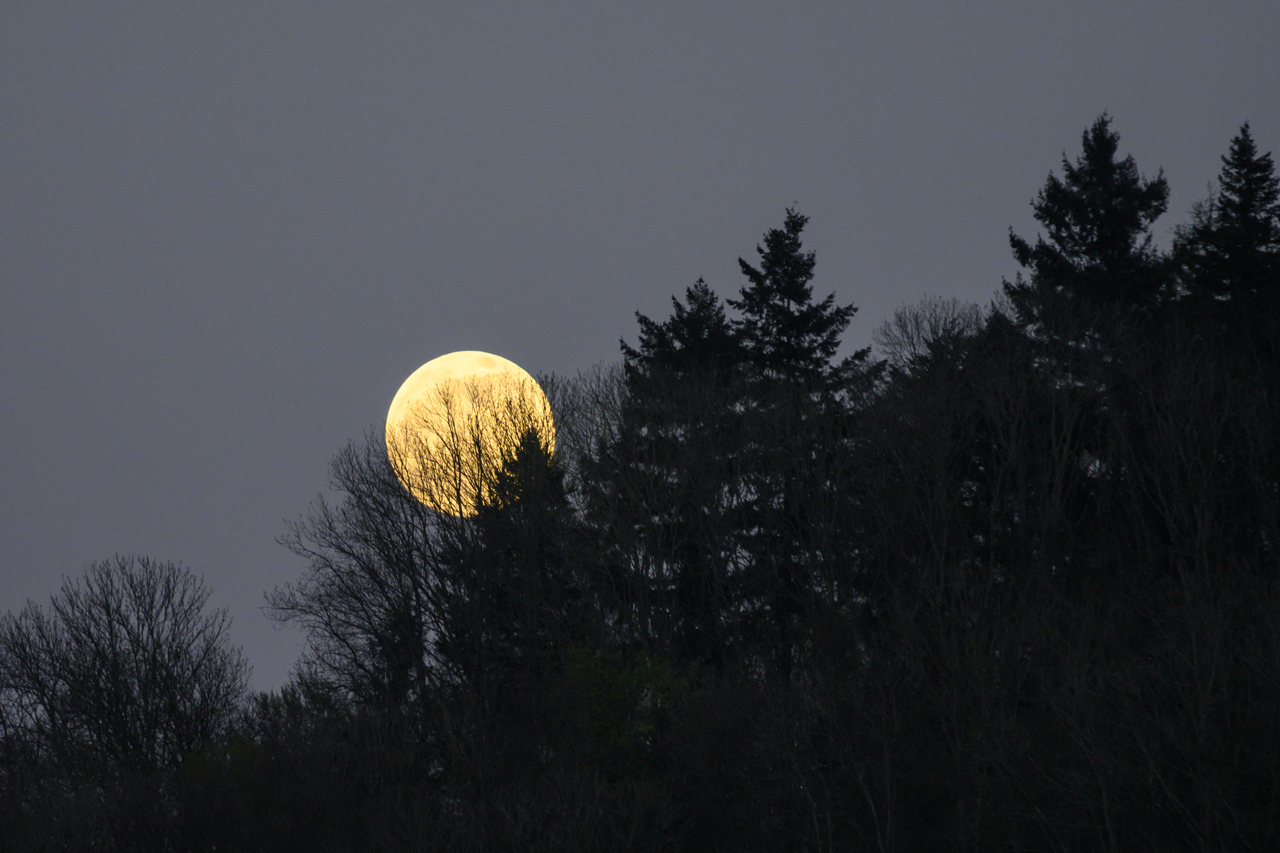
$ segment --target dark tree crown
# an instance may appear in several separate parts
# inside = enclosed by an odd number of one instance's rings
[[[1191,292],[1217,296],[1245,295],[1275,285],[1280,276],[1280,185],[1270,153],[1259,154],[1246,122],[1232,141],[1228,155],[1223,157],[1218,192],[1194,207],[1190,225],[1178,228],[1175,243],[1175,256],[1182,282]]]
[[[856,311],[855,306],[835,306],[833,293],[818,303],[813,302],[811,281],[814,275],[815,253],[803,251],[800,235],[809,218],[788,207],[783,229],[769,229],[762,245],[757,247],[761,265],[757,268],[740,258],[738,264],[749,282],[740,290],[740,300],[727,300],[743,316],[732,324],[742,338],[744,348],[755,372],[762,376],[810,382],[828,378],[832,369],[830,362],[839,347],[842,334]]]
[[[634,392],[648,378],[658,375],[687,376],[706,369],[720,374],[732,369],[739,359],[739,344],[719,298],[700,277],[687,291],[684,304],[672,296],[673,315],[664,322],[658,323],[636,311],[640,329],[638,348],[632,348],[625,341],[621,342],[627,379]]]
[[[1033,204],[1035,219],[1044,227],[1047,237],[1038,235],[1034,245],[1010,231],[1011,248],[1018,263],[1030,271],[1030,281],[1005,282],[1005,289],[1025,320],[1036,319],[1044,302],[1058,296],[1090,308],[1139,306],[1151,302],[1164,284],[1166,262],[1151,245],[1150,225],[1166,211],[1169,189],[1161,171],[1150,181],[1142,178],[1131,155],[1117,161],[1119,134],[1110,130],[1110,117],[1103,113],[1082,136],[1082,154],[1073,165],[1064,154],[1062,179],[1051,173]]]

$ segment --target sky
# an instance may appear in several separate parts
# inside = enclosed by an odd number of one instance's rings
[[[1248,120],[1260,149],[1280,152],[1280,11],[1274,0],[1203,2],[692,2],[100,4],[13,0],[0,5],[0,613],[50,599],[63,579],[119,552],[182,562],[205,577],[253,668],[256,690],[281,687],[301,651],[302,635],[265,617],[263,593],[301,577],[307,565],[275,541],[329,484],[329,459],[348,442],[380,429],[398,385],[424,361],[457,349],[489,350],[537,374],[571,375],[619,359],[619,338],[636,341],[636,310],[659,320],[699,276],[728,298],[745,283],[737,267],[792,205],[810,218],[804,243],[818,255],[814,295],[857,305],[845,349],[864,346],[896,307],[933,295],[986,303],[1015,271],[1007,233],[1036,234],[1030,203],[1050,172],[1079,153],[1081,133],[1104,110],[1145,176],[1163,171],[1171,186],[1169,212],[1154,227],[1162,246],[1217,176],[1232,135]]]

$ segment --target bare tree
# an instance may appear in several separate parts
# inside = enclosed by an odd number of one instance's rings
[[[85,767],[120,766],[133,769],[158,769],[177,765],[186,754],[217,738],[229,727],[246,691],[249,668],[240,650],[228,643],[229,618],[225,609],[206,612],[210,591],[201,578],[179,564],[130,555],[95,563],[82,578],[67,578],[47,611],[31,602],[18,617],[8,613],[0,623],[0,704],[9,734],[27,743],[36,754]]]
[[[301,625],[308,633],[308,654],[303,666],[367,706],[421,706],[435,690],[467,681],[473,670],[458,657],[473,626],[460,613],[490,612],[494,603],[481,601],[480,571],[489,565],[483,542],[486,514],[498,504],[504,474],[530,436],[549,466],[552,459],[553,428],[548,414],[530,390],[474,380],[443,385],[421,402],[389,446],[373,434],[361,445],[351,444],[332,460],[332,486],[343,495],[339,501],[317,500],[308,515],[294,523],[280,542],[311,564],[301,581],[275,589],[268,597],[272,618]]]
[[[873,333],[873,339],[894,369],[907,372],[945,347],[952,347],[966,338],[971,338],[981,330],[984,320],[984,311],[978,305],[934,296],[926,298],[917,304],[905,305],[895,309],[892,317],[881,324]]]
[[[440,628],[441,598],[449,593],[436,569],[440,563],[442,527],[461,528],[459,520],[427,508],[402,487],[379,437],[371,434],[363,445],[350,444],[332,459],[332,487],[346,495],[337,504],[318,498],[308,515],[293,523],[281,543],[311,563],[302,580],[276,589],[268,597],[270,616],[300,625],[308,634],[308,649],[302,667],[364,704],[397,704],[418,697],[443,667],[431,652]]]

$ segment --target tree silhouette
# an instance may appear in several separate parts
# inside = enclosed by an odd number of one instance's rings
[[[0,835],[6,850],[122,850],[169,849],[174,823],[174,791],[180,769],[201,751],[222,744],[237,719],[247,686],[248,667],[239,649],[229,645],[227,611],[205,609],[211,592],[201,579],[180,565],[143,557],[121,556],[93,564],[82,577],[67,577],[47,610],[31,603],[17,616],[7,615],[0,622],[0,751]]]
[[[741,288],[739,300],[727,300],[742,316],[732,324],[741,337],[748,361],[755,375],[816,388],[832,380],[832,361],[839,347],[842,335],[856,310],[854,306],[835,306],[833,293],[814,303],[811,283],[816,262],[814,253],[803,251],[800,236],[809,218],[788,207],[782,229],[771,229],[765,234],[763,246],[756,246],[761,261],[758,268],[739,258],[739,266],[748,283]],[[865,358],[865,350],[852,358]]]
[[[672,296],[673,314],[666,322],[658,323],[637,312],[636,317],[640,328],[638,348],[633,348],[622,340],[623,361],[630,391],[639,396],[656,396],[655,392],[645,388],[646,380],[666,385],[673,380],[695,378],[710,373],[726,383],[739,368],[742,355],[741,347],[719,298],[700,277],[686,292],[685,304]]]
[[[471,537],[445,548],[439,569],[454,592],[445,605],[447,625],[437,642],[444,660],[456,660],[469,687],[493,696],[517,683],[535,683],[554,668],[559,652],[581,638],[584,629],[583,597],[573,553],[576,524],[563,482],[564,475],[537,434],[530,429],[501,464],[491,497],[481,504]]]
[[[1259,154],[1247,121],[1232,140],[1229,153],[1223,157],[1218,192],[1194,208],[1191,223],[1178,228],[1174,252],[1185,286],[1192,291],[1219,297],[1242,297],[1280,289],[1280,179],[1276,175],[1270,153]]]
[[[813,298],[814,252],[804,250],[801,235],[808,218],[788,207],[782,229],[769,229],[758,249],[759,268],[738,259],[746,281],[737,300],[728,301],[742,316],[732,322],[745,350],[746,388],[739,419],[744,442],[739,463],[744,479],[744,500],[738,524],[740,548],[747,555],[741,593],[745,629],[752,643],[773,662],[778,679],[787,684],[803,633],[802,618],[823,600],[815,591],[847,584],[856,537],[856,507],[849,502],[853,493],[845,487],[851,457],[851,408],[859,388],[869,386],[874,369],[867,364],[869,349],[860,350],[838,364],[832,363],[856,307],[835,305],[834,293],[817,302]]]
[[[611,562],[611,571],[628,602],[623,608],[643,610],[642,622],[660,630],[672,644],[665,649],[683,661],[706,661],[719,668],[725,663],[733,622],[730,586],[734,583],[734,516],[738,507],[740,434],[734,412],[742,391],[743,351],[719,299],[701,278],[687,290],[684,304],[672,297],[673,315],[661,324],[637,313],[640,332],[637,348],[622,343],[626,398],[621,410],[617,435],[602,447],[592,492],[595,505],[614,508],[605,525],[614,544],[609,553],[630,555]]]
[[[276,588],[268,596],[268,614],[276,620],[298,623],[307,634],[308,645],[302,669],[335,688],[355,702],[370,707],[406,709],[424,700],[437,677],[427,642],[428,631],[437,623],[443,590],[434,571],[439,547],[439,514],[427,509],[402,486],[389,462],[383,442],[371,435],[364,445],[348,444],[331,462],[332,487],[344,494],[336,504],[319,497],[307,515],[292,524],[280,543],[309,562],[302,580]]]
[[[1048,239],[1038,235],[1034,245],[1010,231],[1010,245],[1019,264],[1029,270],[1029,278],[1004,283],[1004,289],[1023,324],[1053,324],[1061,312],[1092,318],[1099,310],[1135,308],[1151,304],[1168,282],[1168,264],[1152,245],[1151,225],[1166,209],[1169,190],[1162,173],[1147,181],[1139,173],[1132,155],[1117,161],[1119,135],[1110,129],[1111,118],[1103,113],[1083,135],[1081,156],[1073,164],[1063,157],[1063,178],[1050,174],[1033,204],[1036,219],[1045,229]]]
[[[8,614],[0,625],[0,685],[9,714],[38,748],[52,759],[102,769],[151,770],[176,767],[184,755],[224,734],[246,689],[248,667],[239,650],[228,645],[229,620],[225,610],[204,611],[211,592],[201,579],[179,564],[159,562],[146,557],[119,557],[94,564],[82,578],[65,578],[60,593],[52,597],[49,612],[32,603],[17,617]]]

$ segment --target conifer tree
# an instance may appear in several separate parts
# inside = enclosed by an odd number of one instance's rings
[[[536,431],[528,429],[496,474],[493,494],[480,506],[477,516],[478,548],[468,569],[479,585],[467,606],[476,608],[484,624],[481,640],[498,659],[489,662],[537,672],[555,660],[555,653],[579,637],[582,628],[581,597],[570,554],[576,526],[565,488],[563,472]]]
[[[615,549],[632,557],[619,560],[614,570],[627,576],[616,586],[629,591],[630,606],[646,612],[641,621],[666,637],[658,645],[669,646],[678,659],[723,665],[729,640],[725,617],[736,485],[738,443],[733,404],[740,392],[741,345],[719,298],[701,278],[686,291],[684,303],[672,296],[673,314],[661,323],[636,312],[640,330],[637,347],[621,342],[627,395],[616,440],[601,451],[601,476],[594,485],[597,510],[608,504],[611,536],[631,540]]]
[[[638,350],[621,341],[627,380],[631,391],[644,393],[647,381],[663,383],[671,379],[687,379],[699,374],[710,374],[727,381],[740,359],[739,342],[727,318],[721,301],[701,277],[686,292],[686,301],[683,305],[676,297],[672,297],[673,315],[666,321],[659,324],[637,311],[636,315],[640,328]]]
[[[1222,157],[1223,166],[1217,193],[1194,207],[1192,224],[1178,228],[1175,243],[1175,257],[1183,284],[1194,294],[1233,298],[1273,291],[1280,286],[1280,179],[1276,176],[1270,152],[1259,154],[1246,121],[1232,141],[1228,155]]]
[[[476,516],[445,549],[439,570],[448,592],[443,601],[441,627],[435,635],[435,655],[459,677],[456,684],[438,694],[453,703],[445,725],[447,741],[454,744],[454,755],[473,785],[491,786],[503,779],[528,778],[540,764],[538,753],[548,732],[551,697],[564,652],[587,638],[590,622],[582,575],[580,527],[569,503],[562,470],[535,429],[520,434],[515,446],[504,452],[491,493],[480,503]]]
[[[800,236],[809,218],[788,207],[782,229],[769,229],[757,251],[760,261],[758,268],[739,258],[740,269],[747,280],[738,299],[728,301],[742,316],[732,323],[741,338],[746,360],[747,390],[740,420],[744,444],[739,459],[746,489],[739,521],[740,548],[748,557],[742,584],[744,631],[753,644],[773,662],[780,683],[790,684],[797,649],[801,646],[805,619],[820,602],[817,589],[833,589],[848,573],[847,558],[856,548],[852,531],[857,514],[847,489],[851,412],[845,392],[871,373],[866,363],[869,347],[833,364],[855,306],[836,306],[834,293],[817,302],[813,298],[814,252],[804,250]]]
[[[788,207],[783,227],[766,232],[763,246],[756,246],[761,261],[758,269],[740,257],[739,265],[748,282],[740,291],[740,299],[727,302],[743,315],[733,323],[742,340],[754,376],[818,387],[834,379],[837,374],[831,363],[839,347],[842,335],[856,310],[854,306],[835,306],[833,293],[814,303],[811,283],[816,262],[814,251],[803,252],[800,236],[809,218]],[[851,362],[864,360],[869,349],[852,356]]]
[[[1073,165],[1063,155],[1063,178],[1050,174],[1033,204],[1035,218],[1045,229],[1047,236],[1038,236],[1034,245],[1010,231],[1010,242],[1015,258],[1029,273],[1003,285],[1023,325],[1080,321],[1107,309],[1128,309],[1151,305],[1168,282],[1168,262],[1152,245],[1151,224],[1166,210],[1169,190],[1161,170],[1154,179],[1143,179],[1131,155],[1117,161],[1119,135],[1110,129],[1111,118],[1104,113],[1083,134],[1081,155]]]

